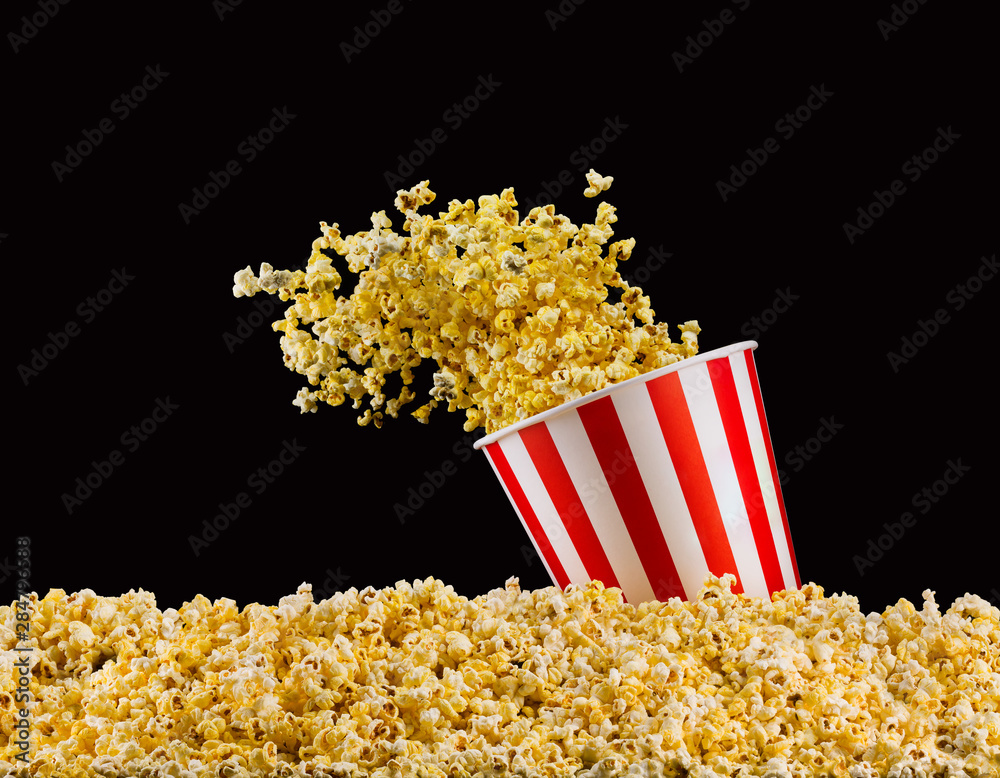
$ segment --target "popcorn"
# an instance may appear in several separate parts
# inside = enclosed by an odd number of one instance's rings
[[[599,175],[592,167],[586,175],[589,186],[584,192],[585,197],[594,197],[601,192],[608,190],[614,179],[610,176],[606,177]]]
[[[151,593],[139,590],[114,598],[52,589],[42,600],[32,593],[30,630],[34,743],[30,774],[45,776],[139,775],[216,776],[580,775],[847,777],[997,775],[1000,758],[1000,610],[972,594],[958,599],[943,616],[928,590],[921,611],[903,599],[880,614],[863,615],[855,597],[825,594],[816,584],[776,593],[770,601],[731,593],[734,576],[708,577],[696,600],[624,604],[620,591],[599,584],[522,591],[517,581],[470,600],[434,579],[342,592],[317,603],[307,583],[275,606],[247,605],[241,612],[229,598],[212,602],[199,595],[178,610],[159,610]],[[16,713],[11,671],[0,679],[0,776],[18,774],[10,737]],[[13,606],[0,609],[0,667],[10,671],[19,659]]]
[[[249,266],[235,273],[233,292],[237,298],[264,292],[293,303],[276,323],[286,366],[308,380],[292,402],[302,413],[315,412],[320,404],[341,405],[349,398],[357,410],[368,399],[358,424],[380,426],[385,415],[392,417],[418,396],[411,388],[415,368],[428,358],[437,364],[430,400],[411,414],[422,422],[439,403],[466,413],[465,431],[483,427],[489,433],[570,400],[697,354],[700,328],[694,319],[681,325],[679,341],[671,340],[666,324],[655,324],[650,298],[624,280],[616,268],[634,251],[634,238],[610,243],[617,218],[614,206],[599,202],[595,222],[578,228],[548,205],[534,208],[520,221],[513,189],[463,202],[454,199],[436,219],[417,212],[436,198],[427,181],[398,192],[395,205],[405,218],[399,235],[383,210],[372,214],[370,231],[343,237],[337,224],[322,223],[305,271],[277,271],[265,261],[256,276]],[[327,253],[341,255],[358,278],[350,297],[336,294],[343,280]],[[593,197],[607,190],[614,179],[589,170],[585,196]],[[398,372],[402,385],[393,398],[386,395],[389,378]],[[620,301],[608,303],[610,290],[621,290]]]

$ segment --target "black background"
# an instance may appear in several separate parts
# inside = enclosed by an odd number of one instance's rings
[[[0,246],[8,301],[8,502],[0,545],[0,592],[5,603],[15,596],[15,535],[31,537],[30,587],[115,595],[140,587],[155,592],[161,608],[176,607],[197,594],[273,604],[308,580],[318,595],[433,576],[474,597],[517,575],[525,589],[549,583],[483,454],[470,451],[460,415],[437,410],[426,427],[405,416],[378,429],[358,427],[349,405],[302,416],[290,402],[305,379],[283,368],[277,336],[266,323],[240,331],[260,300],[232,297],[232,273],[244,267],[302,268],[321,220],[339,223],[345,234],[369,229],[371,212],[384,209],[400,229],[394,191],[426,178],[439,198],[427,211],[513,186],[523,206],[571,175],[555,206],[579,225],[593,219],[597,201],[582,197],[588,166],[616,179],[606,198],[618,208],[617,238],[636,237],[638,247],[624,274],[644,280],[659,321],[700,320],[702,351],[753,338],[774,448],[786,475],[784,495],[803,580],[859,596],[867,611],[934,589],[941,604],[969,591],[1000,601],[996,537],[995,277],[957,310],[955,292],[996,253],[995,67],[984,11],[932,0],[843,11],[834,6],[719,2],[672,10],[602,2],[487,5],[467,17],[462,6],[390,4],[192,3],[167,11],[70,2],[51,15],[38,3],[16,0],[0,16],[6,109]],[[195,554],[190,539],[242,491],[252,502],[218,538]],[[843,228],[898,178],[907,188],[853,243]],[[717,186],[771,136],[779,149],[725,201]],[[63,498],[116,448],[124,461],[70,512]],[[276,457],[287,440],[304,450],[260,495],[247,480]],[[251,162],[238,147],[266,126],[276,109],[295,117]],[[804,104],[812,88],[832,94],[788,140],[774,125]],[[233,159],[241,171],[195,216],[180,212]],[[177,408],[132,452],[121,436],[150,415],[159,400]],[[954,142],[915,182],[902,167],[950,129]],[[114,101],[141,84],[148,67],[168,75],[125,117]],[[912,502],[954,463],[969,469],[933,503]],[[34,373],[24,368],[71,321],[80,332]],[[95,316],[84,310],[122,269],[134,279]],[[104,118],[115,127],[69,171],[70,153]],[[485,80],[495,88],[461,123],[453,110]],[[887,357],[913,336],[921,348],[895,370]],[[408,170],[401,163],[438,130],[446,136]],[[942,308],[948,317],[932,338],[915,333]],[[916,521],[897,540],[884,533],[908,510]],[[429,496],[400,522],[398,513],[421,488]],[[725,9],[731,20],[716,37],[706,31]],[[895,31],[878,25],[908,10],[914,12]],[[882,558],[858,568],[882,535]],[[619,127],[604,149],[593,141],[610,125]],[[816,436],[826,421],[839,430],[822,445]],[[434,472],[457,470],[434,489]],[[672,254],[658,269],[652,249]],[[580,165],[581,146],[597,157]],[[780,291],[793,303],[773,307]]]

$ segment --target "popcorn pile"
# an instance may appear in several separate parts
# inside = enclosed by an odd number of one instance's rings
[[[881,613],[861,614],[856,597],[830,595],[814,584],[774,594],[772,601],[732,594],[733,577],[708,578],[696,600],[624,604],[619,591],[599,584],[521,591],[517,581],[470,600],[432,578],[383,589],[348,590],[316,604],[307,583],[272,607],[252,603],[240,612],[230,598],[211,603],[201,594],[178,610],[159,611],[149,591],[102,598],[90,590],[31,597],[32,751],[28,774],[35,776],[226,776],[601,776],[850,776],[997,776],[1000,765],[1000,611],[977,596],[965,595],[942,615],[929,590],[920,611],[904,599]],[[0,777],[13,773],[14,610],[0,607]]]
[[[411,414],[424,423],[438,403],[466,411],[466,432],[484,426],[489,433],[572,399],[696,354],[700,329],[693,319],[680,326],[680,342],[671,342],[666,324],[655,324],[649,297],[621,277],[616,266],[630,257],[636,240],[620,240],[601,250],[613,234],[615,207],[601,201],[595,223],[576,227],[550,205],[536,207],[520,222],[512,189],[474,201],[451,201],[437,219],[416,211],[436,198],[425,180],[410,190],[400,190],[394,204],[404,215],[403,236],[393,232],[384,211],[373,213],[371,230],[343,238],[337,224],[320,223],[322,236],[314,241],[305,271],[278,271],[263,262],[256,277],[249,266],[234,275],[234,296],[251,296],[262,291],[295,302],[272,327],[280,332],[286,367],[306,377],[315,390],[302,387],[294,402],[304,412],[315,411],[319,402],[340,406],[349,396],[358,410],[367,395],[370,406],[357,421],[381,426],[385,414],[395,419],[401,407],[415,399],[413,369],[425,359],[436,361],[431,400]],[[347,258],[348,270],[360,275],[351,297],[335,295],[343,279],[332,263],[330,251]],[[590,170],[586,197],[607,190],[613,179]],[[398,372],[403,382],[398,396],[386,399],[386,378]],[[608,303],[609,289],[621,290],[621,300]]]

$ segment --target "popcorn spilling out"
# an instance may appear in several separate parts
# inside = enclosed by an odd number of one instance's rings
[[[340,405],[350,398],[356,410],[369,401],[358,423],[381,426],[385,415],[396,418],[401,407],[416,399],[413,370],[426,358],[438,364],[430,400],[411,414],[422,422],[438,404],[466,412],[465,431],[483,427],[492,432],[572,399],[698,353],[698,321],[680,324],[680,342],[671,341],[666,324],[655,323],[649,297],[623,279],[616,268],[634,251],[635,239],[620,240],[604,247],[612,237],[615,207],[599,202],[595,222],[578,228],[548,205],[536,207],[520,222],[512,189],[464,202],[453,200],[437,219],[417,212],[436,198],[425,180],[410,190],[400,190],[394,204],[404,216],[403,235],[395,233],[384,211],[373,213],[371,230],[342,238],[338,224],[323,223],[305,270],[279,272],[264,262],[256,276],[249,266],[234,275],[234,293],[237,297],[265,292],[293,303],[272,327],[280,333],[285,366],[309,379],[293,401],[303,413],[316,411],[318,403]],[[336,295],[343,279],[333,265],[330,251],[346,258],[349,271],[360,274],[351,296]],[[589,170],[585,195],[592,198],[607,190],[614,179]],[[398,372],[403,384],[397,397],[385,397],[386,376]],[[619,302],[608,302],[610,289],[622,290]],[[445,387],[437,376],[448,376]]]
[[[1000,611],[978,596],[965,595],[942,614],[929,590],[920,611],[905,599],[879,613],[862,614],[856,598],[844,594],[828,596],[815,584],[777,593],[770,601],[731,593],[733,576],[709,577],[696,600],[623,604],[620,592],[599,583],[522,592],[517,581],[470,600],[432,577],[383,589],[350,590],[315,603],[308,583],[273,607],[197,597],[179,609],[158,610],[152,593],[141,590],[114,597],[52,589],[43,599],[31,594],[30,652],[17,652],[14,607],[0,607],[0,775],[77,776],[441,776],[649,776],[807,777],[997,776],[1000,757]],[[28,766],[15,761],[15,663],[30,662],[32,747]]]

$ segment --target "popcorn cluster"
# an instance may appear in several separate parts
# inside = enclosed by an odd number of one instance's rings
[[[31,597],[32,755],[26,770],[13,759],[14,608],[0,607],[0,776],[169,776],[177,778],[256,776],[576,776],[592,778],[626,775],[798,778],[817,776],[997,776],[1000,758],[1000,612],[978,596],[965,595],[943,615],[928,590],[921,611],[904,599],[881,613],[861,614],[856,597],[828,596],[815,584],[778,593],[770,601],[731,593],[734,577],[709,578],[696,600],[624,604],[619,590],[599,584],[521,591],[517,581],[470,600],[435,579],[343,592],[317,604],[307,583],[272,607],[252,604],[239,611],[233,600],[196,598],[179,609],[159,610],[146,590],[105,598],[90,590]]]
[[[536,207],[520,222],[513,189],[467,201],[452,200],[436,219],[417,210],[436,199],[425,180],[410,190],[400,190],[394,204],[404,214],[403,237],[393,231],[384,211],[373,213],[371,230],[342,238],[338,224],[323,223],[305,270],[277,271],[265,262],[256,276],[249,266],[234,275],[234,295],[277,294],[282,301],[295,300],[273,328],[280,332],[286,367],[306,377],[313,389],[302,387],[294,402],[304,413],[316,410],[318,402],[340,405],[350,397],[356,410],[369,398],[359,423],[381,425],[385,415],[396,418],[401,407],[415,399],[413,370],[426,358],[437,364],[429,401],[411,414],[422,422],[438,404],[466,412],[466,432],[484,426],[489,433],[575,398],[698,353],[698,321],[681,324],[680,342],[671,342],[667,325],[655,323],[649,297],[621,277],[616,266],[630,257],[636,240],[620,240],[604,248],[614,233],[615,207],[599,202],[595,223],[576,227],[550,205]],[[332,263],[331,251],[346,258],[349,271],[360,274],[351,296],[336,295],[343,279]],[[608,189],[613,179],[590,170],[586,195],[592,197]],[[397,372],[403,383],[399,395],[386,399],[386,378]],[[608,302],[610,289],[621,290],[621,300]]]

